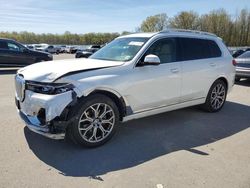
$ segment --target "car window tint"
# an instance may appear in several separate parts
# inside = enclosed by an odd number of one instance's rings
[[[0,49],[8,49],[8,46],[6,42],[4,41],[0,41]]]
[[[208,58],[219,57],[221,56],[221,52],[218,46],[214,41],[205,39],[184,38],[183,38],[179,38],[178,40],[179,40],[181,47],[182,51],[181,60],[185,61],[190,60],[203,59]]]
[[[158,56],[160,59],[161,63],[166,63],[175,62],[176,60],[176,46],[175,39],[173,38],[169,38],[165,39],[161,39],[157,41],[149,48],[144,56],[144,59],[146,55],[152,54]]]
[[[214,57],[220,57],[222,54],[220,49],[215,41],[209,40],[205,40],[207,41],[207,45],[209,46],[211,52],[210,56],[211,58]]]
[[[8,49],[12,51],[20,51],[20,47],[13,43],[9,42],[6,44],[8,45]]]

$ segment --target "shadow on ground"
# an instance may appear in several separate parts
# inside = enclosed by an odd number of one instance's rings
[[[230,136],[250,127],[250,107],[245,105],[231,102],[226,102],[224,107],[219,113],[207,113],[194,108],[190,108],[166,113],[128,122],[121,125],[116,136],[107,143],[101,147],[92,149],[82,148],[73,144],[68,143],[64,141],[56,141],[45,138],[34,133],[25,128],[24,133],[30,148],[39,159],[58,170],[63,174],[67,176],[84,176],[102,180],[99,176],[109,172],[129,168],[178,150],[186,150],[198,155],[209,155],[209,154],[193,148],[208,144]]]

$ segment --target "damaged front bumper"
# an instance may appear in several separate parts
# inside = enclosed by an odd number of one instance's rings
[[[25,98],[21,103],[16,96],[15,101],[18,109],[19,115],[24,122],[31,131],[52,139],[64,139],[67,126],[71,122],[69,116],[69,112],[71,108],[76,102],[76,94],[73,90],[61,94],[55,95],[48,95],[36,93],[25,89]]]
[[[25,123],[28,128],[32,131],[41,135],[49,138],[58,140],[66,138],[65,137],[65,132],[61,133],[51,133],[49,126],[41,126],[38,121],[33,118],[33,121],[32,118],[26,115],[22,112],[19,109],[19,115],[21,118]]]

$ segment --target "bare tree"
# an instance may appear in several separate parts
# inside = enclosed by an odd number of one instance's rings
[[[143,21],[141,25],[138,29],[138,31],[147,32],[155,32],[160,31],[166,28],[167,26],[167,15],[165,14],[158,14],[156,15],[147,17],[146,20]]]
[[[181,12],[177,15],[173,17],[175,18],[170,19],[170,27],[175,28],[186,29],[190,29],[195,30],[200,29],[199,16],[198,14],[192,11],[186,12],[188,11],[184,11],[182,12]]]

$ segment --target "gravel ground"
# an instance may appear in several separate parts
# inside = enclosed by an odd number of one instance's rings
[[[1,85],[0,94],[0,124],[1,128],[0,137],[0,187],[38,187],[76,187],[83,188],[101,187],[110,188],[115,187],[134,188],[186,187],[229,188],[250,188],[250,182],[250,82],[244,81],[234,86],[233,91],[229,94],[224,108],[218,113],[206,113],[194,107],[161,114],[128,122],[121,125],[115,137],[104,146],[93,149],[86,149],[64,141],[56,141],[45,138],[29,131],[20,119],[17,114],[14,102],[14,86],[13,79],[15,70],[0,71],[0,81]],[[54,59],[69,58],[74,58],[73,54],[56,55]]]

